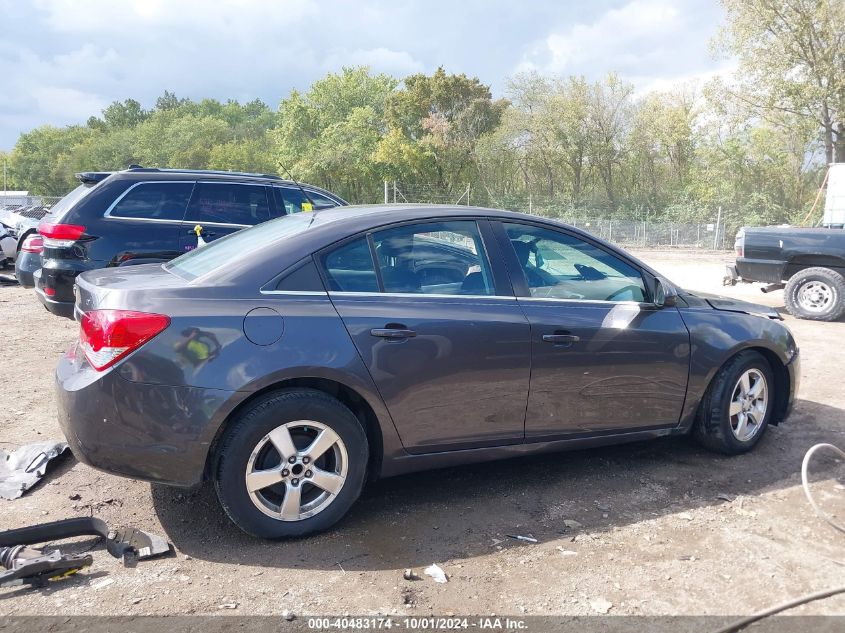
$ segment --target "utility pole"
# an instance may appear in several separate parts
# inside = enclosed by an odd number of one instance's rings
[[[720,205],[718,208],[717,220],[715,228],[713,250],[717,250],[717,245],[720,227],[721,221],[722,208]]]
[[[388,185],[388,181],[386,178],[384,181],[384,204],[388,204],[389,202]]]

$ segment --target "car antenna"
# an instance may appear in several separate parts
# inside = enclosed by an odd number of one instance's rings
[[[303,194],[311,206],[311,210],[314,211],[316,206],[311,198],[306,191],[301,185],[293,176],[289,169],[279,160],[279,164],[282,168],[287,174],[291,180],[298,188]]]

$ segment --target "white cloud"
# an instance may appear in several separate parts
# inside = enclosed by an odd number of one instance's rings
[[[223,0],[175,0],[168,2],[161,0],[86,0],[83,7],[80,0],[37,0],[36,6],[45,13],[47,24],[57,32],[76,33],[97,33],[110,29],[117,31],[127,26],[138,31],[156,27],[232,32],[240,30],[241,25],[248,24],[251,31],[257,29],[262,32],[286,24],[295,24],[307,16],[318,14],[319,6],[316,0]]]
[[[408,52],[392,50],[382,47],[371,49],[358,49],[350,51],[343,49],[332,49],[324,60],[322,66],[328,72],[336,72],[340,67],[361,66],[368,66],[375,72],[382,72],[400,76],[421,72],[425,68],[423,64],[412,57]]]
[[[496,91],[515,67],[597,76],[616,69],[625,78],[638,77],[638,85],[712,70],[715,64],[706,58],[706,42],[720,17],[711,0],[615,0],[618,6],[597,15],[596,0],[539,0],[528,8],[503,0],[424,0],[392,2],[381,0],[57,0],[0,0],[4,26],[0,42],[0,148],[11,148],[20,133],[45,123],[58,125],[83,122],[113,100],[136,99],[148,108],[167,89],[182,97],[251,100],[259,97],[274,107],[293,87],[304,91],[315,80],[344,66],[364,65],[399,77],[416,72],[431,72],[441,64],[448,71],[476,75]],[[536,35],[546,24],[549,32]]]
[[[679,9],[672,0],[634,0],[620,8],[607,11],[590,24],[579,23],[567,28],[562,32],[552,32],[542,41],[534,44],[524,57],[521,63],[523,69],[531,68],[554,73],[577,73],[580,65],[600,59],[610,62],[636,63],[643,55],[638,44],[646,43],[652,47],[658,45],[664,38],[671,37],[681,24]]]
[[[727,66],[716,68],[706,51],[707,40],[716,31],[718,15],[700,0],[630,0],[621,6],[607,10],[589,21],[561,25],[526,47],[516,69],[520,71],[532,70],[560,75],[583,74],[594,78],[613,71],[635,84],[639,92],[654,89],[665,89],[680,83],[696,83],[726,72]]]
[[[731,61],[717,68],[700,72],[688,73],[673,76],[659,77],[647,76],[641,77],[635,76],[627,78],[637,85],[634,98],[653,92],[669,92],[680,87],[689,86],[700,87],[713,79],[720,78],[727,81],[731,79],[737,68],[736,60]]]

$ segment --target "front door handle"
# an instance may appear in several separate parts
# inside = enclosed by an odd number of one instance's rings
[[[542,336],[542,340],[557,345],[567,345],[567,346],[580,341],[580,336],[570,334],[554,333],[556,334],[546,334]]]
[[[373,336],[393,340],[401,340],[414,337],[418,334],[414,331],[409,329],[391,328],[382,328],[380,329],[371,329],[370,334]]]

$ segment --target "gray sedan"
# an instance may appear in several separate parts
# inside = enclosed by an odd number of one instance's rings
[[[57,369],[60,422],[78,459],[115,474],[188,487],[210,478],[227,513],[246,533],[269,538],[309,534],[333,526],[357,499],[366,480],[442,466],[690,433],[708,448],[730,455],[748,451],[762,438],[768,424],[783,422],[791,408],[799,376],[797,345],[775,311],[761,306],[685,292],[622,250],[564,224],[524,214],[463,207],[354,207],[288,216],[234,234],[166,263],[90,271],[78,277],[76,312],[81,335]]]

